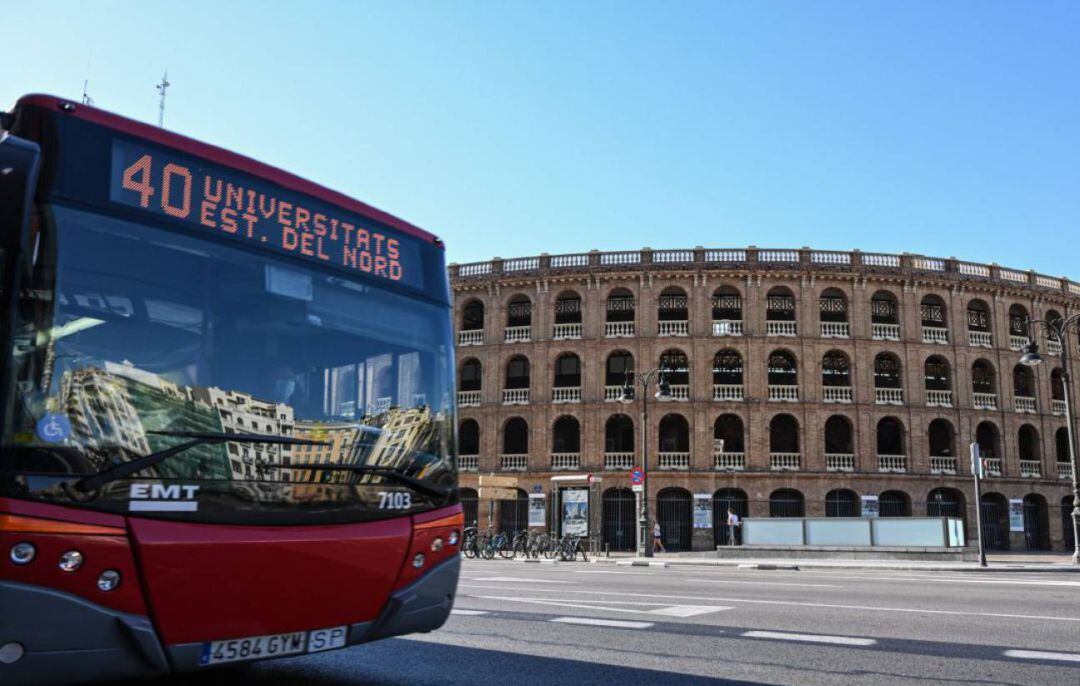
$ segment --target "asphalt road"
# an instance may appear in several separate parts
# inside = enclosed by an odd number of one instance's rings
[[[530,564],[466,561],[454,615],[442,629],[431,634],[385,641],[329,653],[246,665],[161,680],[154,684],[210,686],[308,684],[316,686],[383,684],[664,684],[828,684],[1080,684],[1080,574],[897,572],[856,570],[800,571],[737,570],[730,568],[629,568],[587,563]]]

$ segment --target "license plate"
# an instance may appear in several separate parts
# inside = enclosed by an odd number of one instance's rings
[[[347,626],[339,626],[323,629],[204,642],[199,665],[209,665],[323,651],[346,646]]]

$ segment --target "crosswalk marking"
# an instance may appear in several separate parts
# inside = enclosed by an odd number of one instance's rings
[[[747,631],[740,635],[743,637],[793,641],[842,645],[869,646],[877,644],[875,639],[807,634],[766,631]]]
[[[451,615],[472,616],[479,616],[489,614],[489,611],[475,610],[455,608],[451,610]]]
[[[622,613],[646,614],[685,618],[733,609],[729,606],[697,605],[671,605],[667,603],[632,601],[618,601],[612,600],[606,601],[546,599],[534,598],[478,595],[473,597],[478,599],[517,602],[550,606],[597,610]],[[642,609],[613,606],[638,606]]]
[[[594,618],[576,617],[557,617],[549,620],[550,622],[568,624],[609,627],[618,628],[643,629],[652,627],[654,624],[650,622],[634,621],[612,620]]]
[[[1042,651],[1012,649],[1004,651],[1004,656],[1022,659],[1060,661],[1075,662],[1080,663],[1080,654]]]

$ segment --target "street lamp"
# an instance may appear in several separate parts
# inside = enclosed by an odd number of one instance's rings
[[[1072,560],[1073,564],[1080,566],[1080,477],[1074,433],[1074,421],[1071,404],[1072,393],[1070,367],[1071,363],[1070,348],[1068,341],[1068,331],[1070,327],[1080,330],[1080,312],[1065,319],[1058,318],[1051,320],[1028,320],[1028,328],[1030,336],[1032,323],[1043,326],[1049,340],[1058,342],[1062,352],[1062,379],[1069,457],[1071,471],[1073,506],[1071,514],[1073,527],[1074,550]],[[1038,345],[1035,341],[1035,337],[1031,336],[1030,342],[1024,348],[1020,362],[1028,366],[1036,366],[1044,361],[1038,350]]]
[[[648,387],[656,380],[657,390],[654,397],[659,401],[671,400],[670,387],[668,380],[669,369],[655,368],[645,372],[637,378],[642,388],[642,495],[638,512],[637,551],[639,557],[653,557],[653,546],[649,545],[648,534],[649,513],[648,508]],[[619,401],[625,404],[633,403],[635,398],[634,375],[632,371],[627,371]]]

